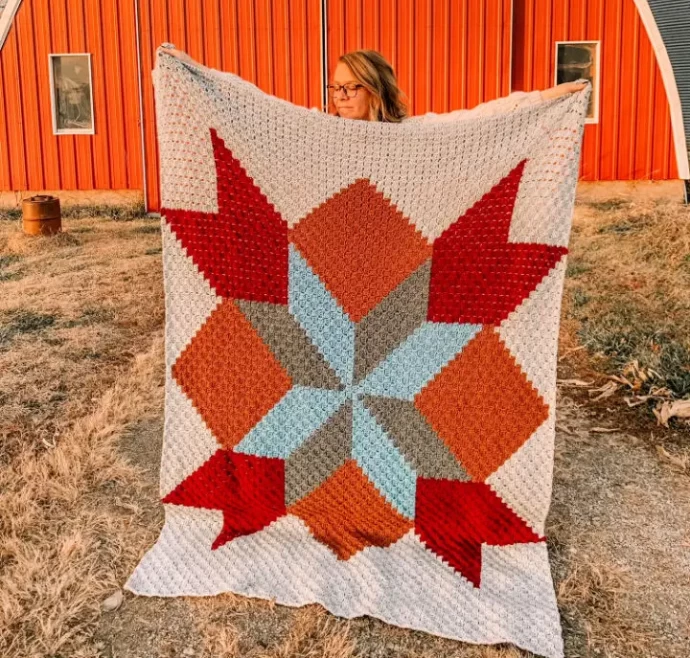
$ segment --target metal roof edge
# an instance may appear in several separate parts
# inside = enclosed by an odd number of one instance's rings
[[[0,16],[0,50],[2,48],[13,22],[16,13],[22,0],[8,0]]]
[[[690,179],[690,162],[684,124],[683,109],[674,70],[665,44],[648,0],[634,0],[636,6],[653,48],[665,87],[670,110],[672,129],[676,152],[678,173],[681,179]]]

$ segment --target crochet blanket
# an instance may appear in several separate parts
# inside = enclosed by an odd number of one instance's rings
[[[310,110],[268,94],[238,76],[182,62],[160,51],[154,72],[160,162],[166,325],[166,384],[164,442],[160,480],[166,522],[157,543],[147,552],[125,586],[134,593],[154,596],[209,595],[229,591],[295,606],[316,602],[346,619],[367,614],[397,625],[474,643],[510,642],[544,656],[563,656],[561,631],[544,534],[552,480],[557,336],[566,257],[589,87],[579,93],[509,109],[488,103],[488,110],[408,119],[396,124],[345,119]]]

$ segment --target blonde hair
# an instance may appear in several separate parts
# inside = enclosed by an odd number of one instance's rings
[[[398,86],[394,71],[390,63],[377,50],[361,49],[341,55],[338,61],[344,63],[349,67],[357,81],[363,85],[371,93],[369,120],[387,122],[400,122],[408,116],[408,104],[403,100],[404,94]]]

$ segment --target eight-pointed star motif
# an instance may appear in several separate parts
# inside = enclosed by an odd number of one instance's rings
[[[343,309],[343,304],[334,298],[295,246],[291,243],[288,309],[340,381],[335,388],[294,385],[268,413],[252,428],[235,448],[235,452],[262,457],[280,458],[286,461],[286,504],[293,504],[317,487],[348,459],[352,459],[398,513],[410,519],[414,518],[417,469],[451,479],[470,479],[448,448],[429,427],[414,404],[414,398],[451,359],[455,357],[480,329],[479,325],[430,322],[426,320],[430,262],[425,261],[389,293],[356,324]],[[241,302],[240,306],[251,320],[261,325],[262,309],[254,302]],[[316,455],[316,451],[329,456],[330,470]]]

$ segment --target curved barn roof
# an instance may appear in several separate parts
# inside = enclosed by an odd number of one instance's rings
[[[690,6],[686,0],[649,0],[649,4],[665,46],[673,70],[682,112],[686,146],[690,150],[690,18]],[[690,178],[689,174],[683,178]]]
[[[686,0],[634,0],[653,47],[665,87],[669,103],[679,176],[686,180],[690,179],[690,160],[688,155],[690,148],[690,49],[688,49],[688,34],[690,34],[690,14]]]
[[[22,0],[0,0],[0,48],[2,48],[6,37],[12,24],[12,21],[17,10]]]

